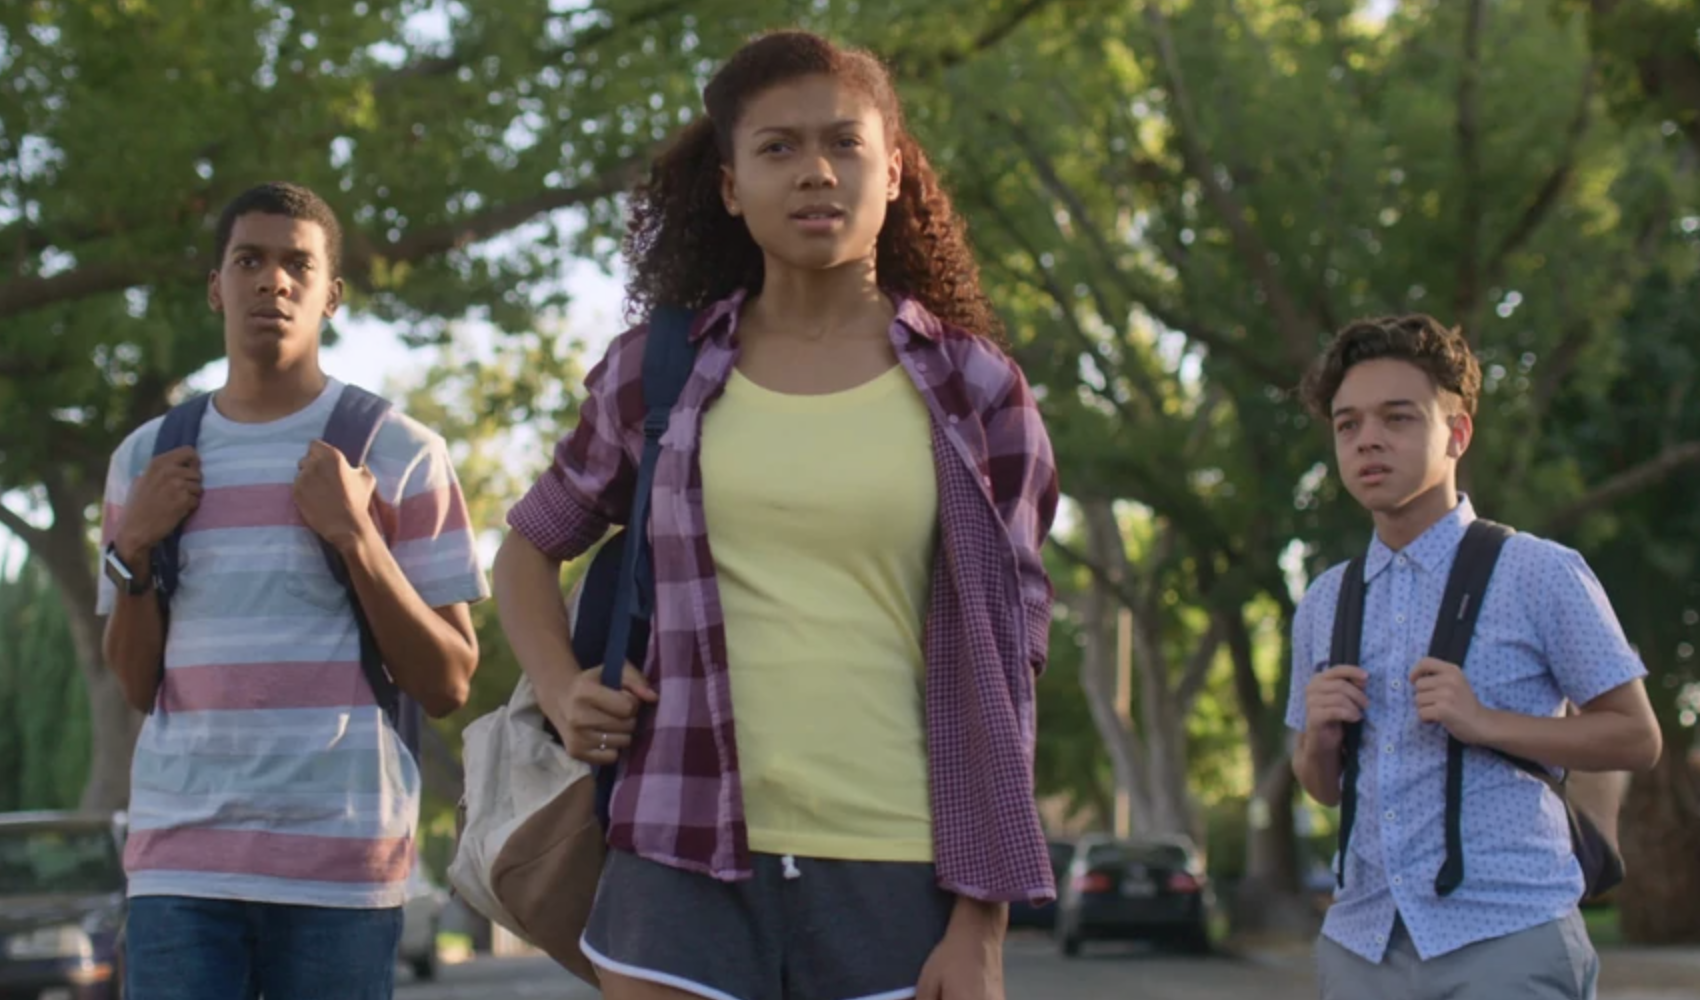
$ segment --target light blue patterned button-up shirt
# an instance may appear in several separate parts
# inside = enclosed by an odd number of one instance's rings
[[[1561,802],[1542,783],[1483,749],[1466,751],[1462,821],[1465,873],[1463,884],[1448,898],[1438,897],[1433,886],[1444,857],[1444,801],[1447,734],[1440,725],[1420,722],[1408,675],[1427,651],[1454,556],[1475,511],[1466,497],[1457,508],[1397,554],[1376,537],[1367,554],[1362,664],[1370,676],[1359,772],[1358,806],[1343,886],[1327,916],[1323,934],[1369,961],[1380,962],[1397,916],[1401,916],[1422,959],[1431,959],[1479,941],[1505,936],[1565,916],[1577,905],[1584,887]],[[1645,674],[1597,580],[1578,552],[1521,532],[1507,542],[1491,580],[1464,669],[1480,702],[1489,708],[1531,715],[1557,716],[1566,698],[1580,705]],[[1302,730],[1305,720],[1304,690],[1313,676],[1330,665],[1333,617],[1345,565],[1331,568],[1310,587],[1295,616],[1293,638],[1294,673],[1287,715],[1288,726]]]

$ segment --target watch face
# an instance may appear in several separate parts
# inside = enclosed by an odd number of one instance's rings
[[[133,593],[135,582],[134,575],[118,556],[115,551],[109,550],[106,554],[104,561],[104,569],[107,576],[120,590]]]

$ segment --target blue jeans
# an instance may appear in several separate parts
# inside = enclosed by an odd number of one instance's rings
[[[126,937],[124,994],[127,1000],[368,1000],[391,1000],[402,925],[402,909],[337,909],[184,897],[144,896],[130,900]]]

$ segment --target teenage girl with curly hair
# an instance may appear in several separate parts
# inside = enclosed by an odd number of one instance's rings
[[[705,114],[685,130],[634,194],[628,243],[633,311],[674,304],[694,309],[695,366],[668,423],[649,512],[656,596],[648,654],[615,692],[575,662],[558,592],[560,563],[579,555],[628,514],[642,445],[644,325],[621,336],[587,378],[580,425],[557,446],[554,463],[516,507],[495,570],[497,600],[510,642],[571,754],[618,770],[603,879],[582,945],[611,1000],[663,998],[1003,1000],[1002,948],[1008,901],[1049,899],[1055,893],[1033,793],[1034,680],[1045,661],[1052,593],[1039,556],[1059,496],[1050,446],[1024,375],[1002,348],[961,222],[905,122],[889,76],[877,58],[799,31],[761,36],[738,51],[705,88]]]

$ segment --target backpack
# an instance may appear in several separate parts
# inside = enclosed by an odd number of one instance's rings
[[[609,804],[617,767],[592,768],[570,757],[541,709],[531,682],[523,673],[507,705],[472,722],[463,733],[465,789],[458,811],[459,836],[448,876],[458,896],[476,911],[539,948],[579,978],[596,986],[596,970],[580,948],[605,856]],[[643,358],[644,448],[626,526],[602,544],[568,604],[572,650],[582,668],[601,667],[603,685],[619,690],[625,661],[644,662],[655,593],[648,534],[648,506],[663,433],[696,359],[689,337],[694,314],[678,308],[658,308],[651,318]]]
[[[359,633],[361,669],[379,707],[416,761],[419,757],[423,718],[419,705],[401,691],[383,663],[376,639],[364,614],[342,558],[329,543],[320,541],[328,570],[346,592]],[[378,429],[392,405],[387,400],[353,385],[345,385],[322,434],[323,441],[336,447],[354,467],[364,466]],[[165,416],[154,445],[154,456],[182,447],[195,446],[211,395],[200,394],[174,407]],[[151,562],[164,627],[169,628],[170,602],[179,582],[182,523],[152,551]],[[164,666],[162,658],[161,677],[163,684]]]
[[[1431,639],[1429,656],[1464,667],[1483,599],[1504,543],[1515,531],[1505,526],[1479,518],[1470,525],[1457,551]],[[1494,754],[1544,783],[1565,805],[1574,851],[1585,876],[1585,899],[1600,896],[1622,881],[1624,869],[1616,844],[1616,804],[1594,795],[1571,795],[1569,775],[1557,776],[1539,763],[1489,748]],[[1435,893],[1444,898],[1456,890],[1466,876],[1461,823],[1465,744],[1449,736],[1445,796],[1445,860],[1435,882]],[[1331,656],[1333,664],[1360,664],[1365,595],[1364,556],[1359,556],[1348,563],[1335,611]],[[1342,792],[1336,875],[1337,885],[1343,887],[1348,848],[1355,819],[1363,723],[1344,726]],[[1597,783],[1610,780],[1609,776],[1589,776]]]

